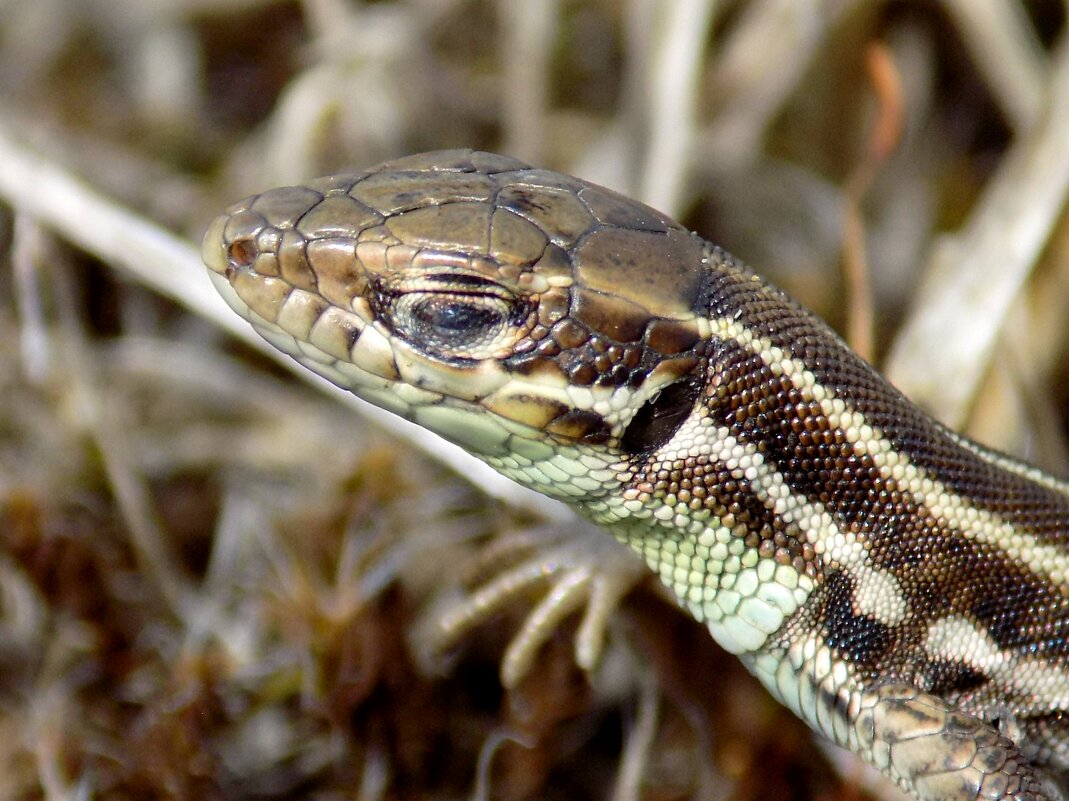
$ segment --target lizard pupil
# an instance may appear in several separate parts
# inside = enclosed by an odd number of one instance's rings
[[[419,305],[414,311],[414,316],[425,326],[441,336],[446,337],[464,333],[474,334],[486,331],[501,322],[500,316],[494,309],[469,303],[455,302],[433,302]]]
[[[465,358],[488,358],[507,332],[510,306],[503,298],[481,293],[477,294],[424,291],[402,293],[394,299],[390,314],[395,328],[411,341],[443,356]]]

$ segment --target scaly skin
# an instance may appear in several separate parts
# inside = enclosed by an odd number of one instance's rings
[[[924,801],[1064,798],[1054,779],[1069,767],[1069,491],[1065,483],[957,436],[917,410],[819,320],[728,255],[657,212],[603,188],[491,154],[452,150],[404,158],[361,173],[266,192],[236,204],[211,225],[203,253],[219,292],[270,342],[326,378],[457,443],[509,477],[574,506],[638,552],[680,601],[784,703],[825,736],[854,751]]]

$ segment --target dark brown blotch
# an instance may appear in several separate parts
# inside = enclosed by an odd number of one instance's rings
[[[852,579],[842,572],[836,571],[826,575],[824,584],[818,591],[818,596],[810,606],[822,610],[824,635],[827,645],[848,662],[865,667],[874,667],[887,664],[891,653],[896,645],[896,630],[869,615],[859,615],[854,610],[854,599],[855,589]]]

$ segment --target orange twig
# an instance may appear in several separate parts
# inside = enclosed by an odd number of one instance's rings
[[[846,181],[844,193],[843,265],[848,301],[847,339],[857,352],[870,361],[874,358],[874,313],[865,243],[865,226],[860,206],[862,200],[879,171],[898,147],[904,124],[904,108],[901,82],[889,48],[879,41],[869,44],[866,55],[866,69],[875,95],[876,117],[868,138],[865,154]]]

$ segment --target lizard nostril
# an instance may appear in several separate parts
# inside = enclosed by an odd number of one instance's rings
[[[256,258],[257,254],[257,249],[252,241],[247,239],[241,239],[230,244],[228,248],[228,258],[231,264],[238,267],[248,267],[252,265]]]

